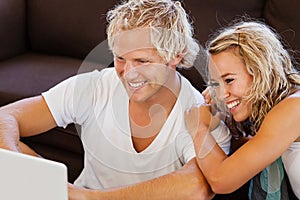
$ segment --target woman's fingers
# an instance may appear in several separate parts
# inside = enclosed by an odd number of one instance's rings
[[[192,108],[185,112],[185,120],[186,126],[190,134],[193,136],[195,135],[197,131],[200,126],[205,126],[208,128],[209,128],[212,121],[212,116],[210,106],[206,104],[201,104],[203,105],[194,105]]]
[[[210,91],[210,89],[208,86],[202,93],[203,96],[206,104],[211,104],[212,102],[211,103],[212,99],[210,93],[209,89]]]

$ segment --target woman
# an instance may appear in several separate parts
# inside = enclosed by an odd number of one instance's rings
[[[278,36],[264,24],[257,22],[240,22],[223,30],[208,43],[208,51],[210,59],[209,68],[210,78],[208,90],[204,91],[207,105],[202,105],[193,109],[187,113],[186,122],[194,141],[198,164],[215,193],[229,193],[237,189],[251,179],[249,191],[249,199],[288,199],[284,169],[286,170],[294,192],[299,199],[300,197],[300,74],[293,68],[290,56],[281,43]],[[230,156],[226,156],[214,141],[209,133],[215,126],[216,117],[211,114],[211,104],[217,105],[218,109],[225,117],[225,121],[232,131],[234,137],[246,139],[245,143]],[[195,113],[199,116],[195,120]]]

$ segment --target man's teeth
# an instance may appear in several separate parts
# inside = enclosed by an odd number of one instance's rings
[[[144,82],[140,82],[136,83],[128,82],[128,84],[132,87],[136,88],[140,87],[145,84],[145,80]]]
[[[227,105],[228,108],[230,109],[236,106],[241,102],[239,101],[235,101],[233,102],[232,102],[228,104]]]

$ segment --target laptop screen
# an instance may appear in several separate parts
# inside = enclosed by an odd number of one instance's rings
[[[67,169],[65,165],[61,163],[27,155],[2,149],[0,149],[0,199],[15,200],[68,200],[68,192]]]

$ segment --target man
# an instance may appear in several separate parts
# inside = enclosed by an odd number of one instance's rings
[[[108,12],[108,42],[114,56],[115,68],[109,68],[78,75],[64,81],[40,96],[30,98],[2,107],[0,113],[1,147],[21,152],[25,147],[19,142],[19,138],[38,134],[57,126],[65,127],[68,123],[75,123],[81,126],[81,137],[85,152],[85,162],[83,171],[74,184],[69,186],[69,199],[210,199],[212,194],[204,178],[195,161],[195,155],[191,138],[187,132],[184,122],[184,111],[196,104],[203,103],[203,97],[191,85],[186,79],[176,72],[176,66],[192,66],[200,47],[192,37],[192,28],[188,21],[187,16],[180,3],[169,0],[129,0]]]

